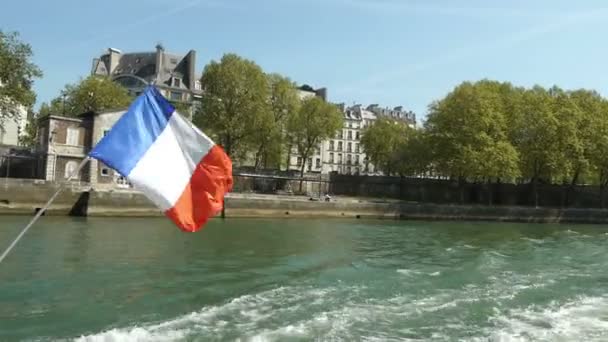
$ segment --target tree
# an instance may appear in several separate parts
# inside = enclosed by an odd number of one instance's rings
[[[521,114],[517,120],[513,122],[512,131],[513,143],[520,155],[520,169],[523,177],[531,182],[533,189],[535,206],[539,205],[538,184],[540,180],[552,181],[559,178],[559,174],[563,172],[562,168],[566,166],[565,159],[561,149],[564,144],[560,142],[559,136],[560,124],[553,110],[553,100],[548,91],[537,85],[531,89],[524,92],[521,107]]]
[[[402,146],[405,145],[411,135],[413,135],[413,129],[409,127],[407,123],[389,118],[381,117],[365,128],[362,133],[361,142],[363,149],[371,163],[388,175],[390,175],[396,170],[400,157],[399,153]]]
[[[107,77],[93,75],[81,80],[75,84],[70,84],[66,85],[60,96],[52,100],[50,104],[42,103],[40,111],[41,115],[51,114],[69,116],[76,116],[90,111],[97,112],[110,109],[114,109],[128,106],[133,100],[129,94],[127,89],[116,83]]]
[[[288,153],[289,148],[286,135],[287,129],[287,121],[299,109],[299,100],[295,84],[287,78],[277,74],[269,74],[267,77],[270,90],[269,105],[273,120],[265,122],[269,125],[262,130],[266,133],[258,136],[257,146],[257,150],[255,158],[255,168],[262,166],[267,169],[270,165],[280,168],[283,155]]]
[[[306,162],[313,152],[320,144],[324,140],[334,136],[338,130],[342,128],[343,124],[343,117],[341,111],[334,105],[328,103],[317,97],[311,97],[303,100],[299,109],[293,116],[289,117],[287,124],[287,131],[290,139],[291,145],[296,147],[299,155],[302,159],[300,174],[300,192],[302,191],[303,179]]]
[[[12,119],[21,114],[22,108],[29,109],[35,102],[36,96],[32,88],[34,79],[42,77],[42,72],[35,64],[30,61],[33,54],[30,45],[24,43],[19,40],[19,34],[15,32],[9,33],[5,33],[0,30],[0,128],[5,120]]]
[[[608,101],[601,98],[598,94],[589,92],[586,95],[578,94],[586,97],[585,101],[589,101],[584,111],[595,113],[590,119],[588,134],[589,140],[593,142],[589,147],[589,159],[590,165],[597,174],[600,199],[600,208],[605,208],[604,192],[608,183],[608,149]]]
[[[398,147],[398,158],[396,168],[400,175],[405,176],[411,176],[422,175],[433,171],[433,162],[431,158],[431,152],[429,140],[425,130],[418,130],[413,129],[409,130],[406,142]]]
[[[268,107],[269,89],[267,80],[261,68],[253,62],[242,58],[234,54],[225,54],[220,62],[212,61],[205,68],[201,80],[204,89],[200,110],[195,114],[194,123],[201,129],[209,132],[217,138],[219,143],[230,157],[234,159],[245,156],[252,148],[257,138],[267,133],[261,129],[268,126],[273,119]]]
[[[518,155],[508,138],[507,120],[505,115],[506,105],[502,96],[510,85],[485,80],[475,83],[465,82],[459,85],[443,99],[432,104],[425,127],[431,144],[433,162],[439,173],[458,179],[461,191],[461,202],[464,202],[464,181],[469,180],[480,180],[488,183],[488,192],[492,194],[489,185],[493,179],[514,179],[520,174],[517,166]]]
[[[34,147],[36,144],[38,125],[37,116],[32,115],[28,118],[24,134],[19,135],[19,145],[29,147]]]

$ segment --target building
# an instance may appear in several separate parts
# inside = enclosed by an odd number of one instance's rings
[[[415,127],[415,114],[410,111],[404,111],[402,106],[392,110],[375,105],[371,105],[366,108],[358,104],[346,108],[344,104],[339,105],[344,115],[344,128],[338,132],[335,137],[322,142],[313,155],[305,161],[294,150],[290,163],[290,169],[298,171],[304,162],[306,171],[313,173],[329,173],[333,172],[341,174],[364,175],[382,175],[369,161],[360,143],[363,129],[380,117],[388,117],[398,120],[406,121],[410,126]]]
[[[26,128],[28,116],[28,112],[26,108],[22,106],[19,106],[16,116],[12,118],[8,118],[0,122],[0,145],[6,145],[15,146],[19,145],[19,140],[26,132],[25,128]]]
[[[75,171],[81,162],[85,159],[89,152],[111,128],[116,121],[125,113],[127,108],[96,113],[87,113],[75,118],[51,115],[39,119],[38,140],[37,146],[38,152],[43,156],[44,164],[44,179],[50,181],[64,181]],[[131,188],[130,184],[119,174],[99,161],[92,159],[86,167],[75,177],[74,181],[89,182],[94,188]]]
[[[306,98],[317,96],[321,98],[325,101],[327,101],[327,90],[328,89],[324,88],[315,89],[310,86],[306,84],[303,85],[298,87],[297,88],[297,89],[300,100],[302,100]]]
[[[376,104],[372,104],[367,107],[367,110],[373,112],[376,116],[381,117],[387,117],[392,118],[396,120],[401,120],[407,122],[412,128],[416,128],[416,116],[414,112],[410,111],[404,110],[402,106],[398,106],[392,109],[388,108],[389,107],[383,108]]]
[[[117,49],[111,48],[105,54],[93,59],[91,74],[109,76],[116,82],[127,88],[133,96],[137,96],[150,84],[154,84],[166,98],[174,102],[190,105],[191,111],[183,114],[192,116],[192,106],[199,102],[202,92],[201,84],[195,70],[196,62],[196,52],[192,49],[184,56],[166,52],[162,45],[156,45],[156,51],[148,52],[142,52],[124,53]]]

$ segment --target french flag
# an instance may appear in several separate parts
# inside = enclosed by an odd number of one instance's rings
[[[112,128],[90,152],[89,156],[98,160],[115,170],[129,181],[158,207],[183,231],[194,232],[200,229],[208,219],[221,211],[225,194],[232,190],[232,162],[221,147],[215,144],[212,140],[179,114],[154,86],[149,86],[131,105],[127,112],[116,122]]]

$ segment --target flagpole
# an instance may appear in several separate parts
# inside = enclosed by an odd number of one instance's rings
[[[71,174],[65,182],[63,182],[53,195],[50,198],[46,203],[36,214],[9,246],[0,256],[0,264],[3,261],[13,248],[30,228],[50,206],[51,204],[63,189],[67,183],[73,179],[83,168],[90,159],[91,158],[87,156]]]

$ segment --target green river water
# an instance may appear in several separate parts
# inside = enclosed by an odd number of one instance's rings
[[[180,233],[167,219],[80,219],[44,216],[0,266],[0,341],[307,341],[311,340],[382,341],[608,341],[608,226],[597,226],[375,221],[298,220],[212,220],[203,231],[192,234]],[[4,249],[29,218],[25,217],[0,217],[0,249]]]

